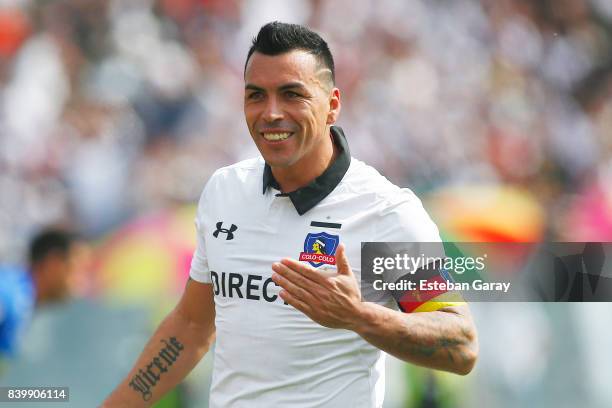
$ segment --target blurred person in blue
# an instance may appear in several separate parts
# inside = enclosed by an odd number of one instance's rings
[[[35,308],[42,305],[67,299],[70,295],[70,285],[73,268],[74,238],[69,232],[56,228],[46,228],[33,237],[29,249],[29,263],[28,267],[13,265],[0,266],[0,365],[17,354],[20,339],[31,320]]]

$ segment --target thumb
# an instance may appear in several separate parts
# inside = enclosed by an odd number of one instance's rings
[[[339,274],[348,275],[352,275],[352,271],[345,251],[345,246],[342,242],[338,248],[336,252],[336,260],[337,270]]]

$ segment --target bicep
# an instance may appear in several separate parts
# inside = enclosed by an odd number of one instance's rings
[[[176,308],[177,313],[178,313],[191,323],[203,327],[208,330],[214,330],[215,310],[213,286],[209,283],[203,283],[189,278],[183,294]]]

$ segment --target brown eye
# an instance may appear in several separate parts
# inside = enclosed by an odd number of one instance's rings
[[[263,96],[262,92],[257,91],[255,92],[250,93],[247,97],[248,100],[260,100]]]
[[[286,96],[291,99],[294,98],[300,97],[301,96],[297,93],[292,91],[287,91],[286,93],[285,91],[285,96]]]

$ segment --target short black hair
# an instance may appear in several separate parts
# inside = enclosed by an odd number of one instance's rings
[[[67,231],[57,228],[48,228],[41,231],[33,237],[30,244],[29,255],[30,264],[34,264],[39,262],[46,258],[50,253],[58,253],[63,256],[67,255],[74,240],[73,235]]]
[[[326,41],[319,35],[305,26],[274,21],[263,25],[257,35],[253,40],[249,50],[245,64],[245,72],[249,60],[254,52],[258,52],[262,54],[271,56],[278,55],[294,50],[303,50],[317,57],[320,63],[331,71],[331,77],[332,83],[335,83],[335,69],[333,57]]]

